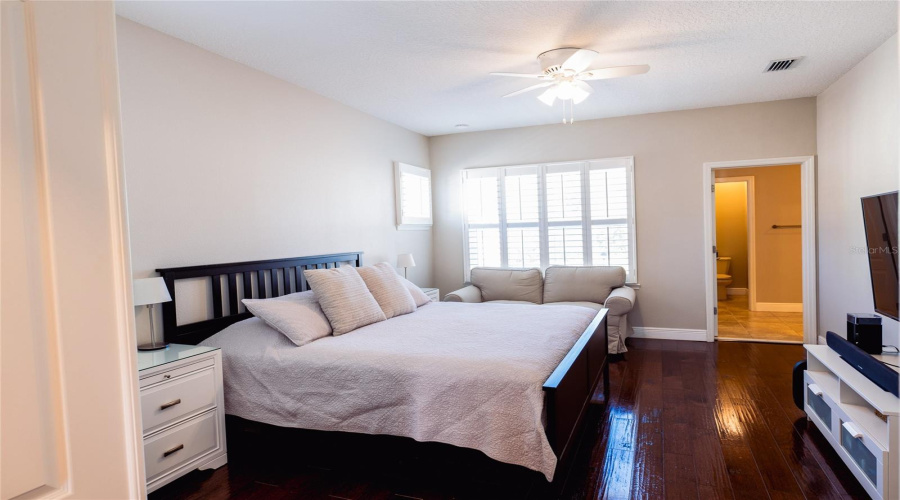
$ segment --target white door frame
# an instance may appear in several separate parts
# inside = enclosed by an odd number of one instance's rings
[[[8,315],[4,306],[3,328],[12,323],[14,331],[4,330],[3,356],[34,359],[13,366],[28,366],[14,373],[16,391],[3,391],[0,417],[36,407],[42,421],[32,429],[2,428],[0,432],[18,433],[15,449],[4,441],[0,477],[18,479],[9,495],[19,498],[146,498],[146,490],[129,239],[121,133],[115,10],[113,2],[62,2],[2,1],[3,96],[2,179],[4,209],[12,205],[15,224],[3,225],[3,252],[3,273],[7,280],[9,266],[27,269],[30,281],[15,283],[21,314]],[[6,334],[27,338],[30,342],[6,343]],[[42,393],[39,401],[20,396],[27,392]],[[30,233],[28,241],[21,242],[21,235]]]
[[[749,310],[756,311],[756,266],[755,243],[756,238],[755,223],[755,178],[752,176],[742,176],[740,177],[714,178],[714,183],[735,182],[743,182],[746,184],[747,206],[747,240],[748,270],[748,294]],[[713,218],[713,224],[715,224],[715,218]]]
[[[704,249],[706,278],[707,332],[707,342],[713,342],[717,334],[717,319],[715,314],[716,300],[716,270],[712,248],[714,244],[714,221],[711,188],[714,184],[713,169],[760,167],[801,164],[801,209],[802,279],[804,344],[817,344],[817,283],[816,276],[817,256],[815,234],[816,236],[815,156],[794,157],[714,162],[704,162],[703,168]]]

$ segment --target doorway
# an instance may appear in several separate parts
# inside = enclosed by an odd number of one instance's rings
[[[707,274],[707,341],[726,340],[795,343],[816,343],[815,300],[814,158],[810,157],[708,163],[704,164],[704,201],[706,250],[710,257],[705,259]]]

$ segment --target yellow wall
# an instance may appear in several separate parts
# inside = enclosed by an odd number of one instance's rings
[[[801,187],[800,164],[775,167],[756,167],[736,169],[724,169],[715,171],[717,179],[731,177],[754,177],[756,260],[756,302],[775,303],[802,303],[802,257],[801,228],[772,229],[771,225],[792,225],[801,223]]]
[[[717,182],[716,187],[715,200],[716,208],[716,243],[720,257],[732,257],[731,275],[733,281],[728,288],[745,288],[749,287],[748,271],[747,182]]]

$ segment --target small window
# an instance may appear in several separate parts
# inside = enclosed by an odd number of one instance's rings
[[[432,225],[431,176],[430,170],[402,163],[395,163],[395,181],[397,220],[398,229],[429,229]]]

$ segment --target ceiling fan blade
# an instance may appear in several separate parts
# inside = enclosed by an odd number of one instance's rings
[[[558,87],[555,86],[550,88],[537,97],[540,101],[549,106],[552,106],[556,98],[558,91]]]
[[[525,78],[538,79],[542,79],[546,76],[542,74],[532,74],[510,73],[495,72],[489,74],[496,76],[503,76]]]
[[[634,65],[632,66],[625,66],[605,68],[592,70],[581,73],[576,77],[580,80],[597,80],[615,78],[637,75],[647,73],[650,69],[650,65]]]
[[[564,62],[561,66],[563,70],[571,70],[576,73],[580,73],[588,67],[598,54],[595,51],[583,49],[579,49]]]
[[[547,87],[554,84],[552,82],[544,82],[546,83],[541,83],[519,90],[508,94],[502,97],[510,97],[514,96],[535,90],[541,88]]]

